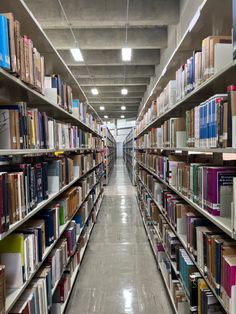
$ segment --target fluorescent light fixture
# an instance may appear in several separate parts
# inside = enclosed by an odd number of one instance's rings
[[[108,116],[106,115],[103,116],[105,117],[103,118],[108,119]]]
[[[121,115],[121,118],[124,119],[126,117],[123,115]]]
[[[126,110],[126,106],[121,106],[121,110]]]
[[[105,108],[104,106],[100,106],[100,110],[102,111],[106,109]]]
[[[83,62],[84,60],[80,49],[78,48],[73,48],[71,49],[70,50],[72,55],[75,61],[79,62]]]
[[[98,95],[99,93],[97,88],[93,88],[92,87],[91,92],[93,95]]]
[[[127,95],[128,93],[128,89],[124,88],[121,89],[121,94],[123,95]]]
[[[122,48],[122,60],[125,61],[131,61],[132,49],[130,48]]]

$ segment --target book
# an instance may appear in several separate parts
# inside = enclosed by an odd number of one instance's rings
[[[0,67],[4,68],[5,69],[10,70],[11,65],[10,62],[10,48],[9,37],[8,20],[6,16],[1,14],[0,15],[0,39],[1,37],[0,44]]]

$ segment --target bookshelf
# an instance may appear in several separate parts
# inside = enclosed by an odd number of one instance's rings
[[[232,1],[217,2],[217,9],[213,0],[205,0],[197,11],[176,48],[167,62],[148,97],[139,113],[136,125],[136,145],[135,152],[137,175],[136,179],[137,189],[137,200],[147,235],[175,313],[183,314],[198,311],[201,303],[208,304],[206,300],[213,300],[215,308],[222,313],[235,314],[236,284],[234,280],[227,288],[225,283],[231,281],[231,267],[234,262],[226,269],[236,255],[233,248],[236,242],[235,209],[235,184],[234,173],[236,147],[230,140],[231,134],[230,125],[234,118],[234,113],[229,113],[235,104],[230,92],[234,89],[235,63],[233,59],[231,34],[232,24]],[[197,283],[200,294],[193,298],[192,280]],[[222,185],[227,185],[229,200],[220,201],[227,193],[221,194]],[[225,243],[229,244],[230,258],[224,253]],[[220,108],[224,111],[225,122],[218,120],[224,115],[219,113]],[[217,265],[215,270],[212,269],[208,258]],[[215,252],[218,241],[223,249]],[[203,259],[202,250],[206,250],[207,259]],[[181,300],[176,298],[177,289],[181,295]],[[213,205],[215,195],[217,195],[217,206]],[[224,136],[219,132],[226,125]],[[225,179],[230,177],[229,171],[232,171],[230,180],[226,183]],[[210,173],[218,173],[214,180]],[[205,111],[203,115],[199,115],[203,107]],[[229,56],[223,55],[228,48]],[[217,57],[218,52],[221,57],[220,63]],[[194,237],[194,245],[191,241],[190,237]],[[225,23],[219,23],[219,18]],[[228,175],[222,175],[226,171]],[[204,295],[207,290],[208,296]]]
[[[42,262],[39,263],[35,272],[31,274],[30,278],[26,281],[20,289],[15,289],[7,290],[6,303],[6,313],[10,313],[11,310],[20,297],[23,293],[34,277],[37,272],[43,264],[49,255],[52,250],[55,246],[59,240],[66,228],[73,219],[73,218],[77,212],[81,207],[87,199],[91,193],[94,187],[99,184],[103,175],[102,175],[95,184],[94,184],[81,202],[81,203],[77,205],[77,209],[75,213],[64,225],[60,226],[60,236],[48,247],[47,248],[44,255],[43,254]],[[99,201],[99,199],[103,200],[103,192],[101,192],[97,197],[91,210],[88,216],[85,220],[85,223],[80,233],[77,237],[77,242],[79,239],[79,237],[81,233],[86,225],[88,218],[89,218],[92,211],[95,206]],[[89,171],[82,177],[76,180],[79,180],[90,173],[92,171],[97,167],[95,167]],[[14,230],[25,222],[26,221],[21,221],[19,225],[14,228]],[[54,293],[56,288],[55,286],[52,290],[53,294]],[[9,234],[14,231],[10,230]],[[27,217],[28,220],[31,217]],[[3,237],[3,238],[7,236],[8,234]],[[69,263],[69,259],[68,257],[68,261]]]
[[[132,128],[126,138],[123,143],[123,156],[130,179],[133,185],[135,185],[135,176],[136,178],[135,171],[135,162],[136,164],[135,157],[135,128]]]
[[[108,185],[110,177],[114,164],[116,157],[116,142],[113,135],[112,134],[108,127],[104,126],[105,127],[102,127],[103,140],[104,146],[104,153],[105,151],[104,158],[104,169],[105,173],[104,178],[104,184],[107,185]]]
[[[20,107],[14,108],[14,121],[16,125],[16,135],[19,139],[21,150],[10,147],[0,149],[1,171],[5,166],[4,176],[16,175],[14,183],[14,200],[8,199],[7,189],[5,198],[12,203],[4,203],[1,209],[1,221],[4,217],[4,230],[0,234],[0,245],[16,234],[24,236],[24,250],[20,253],[24,258],[24,263],[30,261],[30,250],[33,246],[37,252],[37,263],[35,256],[33,271],[24,264],[28,276],[22,274],[22,284],[16,288],[7,287],[6,292],[4,313],[11,313],[21,299],[29,303],[27,293],[34,294],[33,300],[37,293],[38,282],[44,282],[44,290],[48,304],[48,313],[53,313],[52,307],[60,307],[60,314],[64,312],[71,293],[94,225],[104,196],[103,187],[104,170],[103,165],[104,150],[101,127],[102,121],[95,110],[89,103],[77,80],[50,41],[26,5],[22,0],[16,1],[10,0],[0,2],[0,13],[11,12],[20,25],[20,38],[32,43],[32,49],[27,52],[32,55],[35,48],[44,61],[40,73],[41,89],[20,76],[18,72],[4,69],[0,67],[0,110],[7,110],[12,113],[11,103]],[[47,281],[49,277],[41,277],[38,273],[45,272],[50,268],[51,276],[55,270],[50,261],[55,251],[60,249],[63,240],[68,247],[73,244],[73,252],[69,253],[64,267],[60,271],[58,280],[50,289]],[[67,273],[72,288],[67,293],[66,302],[57,302],[56,295],[64,277]],[[52,80],[57,78],[57,86],[43,87],[46,78]],[[34,221],[41,220],[43,227],[36,232],[36,227],[32,227]],[[14,221],[7,225],[8,215],[14,215]],[[51,131],[53,140],[52,146],[49,142],[49,135]],[[21,67],[21,71],[26,71],[27,59],[25,54],[25,68]],[[26,236],[27,225],[31,228],[30,235]],[[36,81],[36,74],[31,68],[33,76]],[[49,122],[53,124],[53,128],[49,129]],[[72,236],[76,231],[76,238],[72,240]],[[60,187],[54,192],[49,192],[54,190],[55,186]],[[41,241],[39,234],[45,234]],[[38,300],[45,305],[45,300]],[[77,107],[73,106],[75,98]],[[41,189],[44,194],[41,200]],[[46,243],[50,237],[50,244]],[[43,252],[41,258],[39,251]],[[34,244],[30,243],[33,238]],[[9,268],[6,263],[5,269]],[[51,173],[47,172],[50,168]]]
[[[145,113],[148,109],[153,101],[164,88],[169,81],[174,78],[178,66],[185,63],[187,58],[189,58],[194,50],[198,50],[201,46],[202,40],[213,33],[213,29],[220,34],[231,33],[232,25],[232,1],[219,2],[216,9],[214,0],[204,0],[194,16],[182,38],[180,38],[178,45],[165,65],[161,74],[155,83],[152,91],[145,102],[138,116],[138,121],[141,121]],[[212,88],[219,93],[225,90],[224,86],[230,85],[232,82],[230,78],[235,72],[235,63],[232,59],[232,62],[226,66],[213,77],[206,81],[199,90],[202,94],[198,93],[198,89],[187,97],[192,97],[191,101],[198,101],[200,97],[205,97],[204,94],[214,94]],[[224,19],[224,26],[218,24],[218,18]],[[146,125],[145,130],[152,126]],[[185,102],[190,101],[190,99],[186,99]],[[222,82],[226,83],[222,87]],[[141,135],[139,131],[138,131],[137,135]],[[212,10],[213,6],[215,10]]]

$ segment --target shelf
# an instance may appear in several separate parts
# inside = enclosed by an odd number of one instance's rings
[[[220,0],[216,7],[215,0],[204,0],[202,4],[201,4],[183,36],[167,62],[161,74],[155,84],[150,95],[147,98],[138,116],[138,120],[140,121],[150,104],[162,91],[167,84],[169,80],[174,79],[176,71],[181,65],[186,63],[187,58],[191,57],[194,50],[198,50],[201,46],[203,39],[212,34],[222,35],[231,34],[232,24],[232,0],[221,1]],[[171,113],[177,112],[177,108],[180,109],[188,106],[182,106],[179,108],[181,103],[187,105],[186,102],[195,103],[209,96],[209,93],[213,94],[215,92],[219,93],[226,90],[222,88],[222,84],[226,88],[228,84],[232,84],[232,78],[235,74],[235,62],[232,63],[219,72],[208,80],[203,83],[200,87],[196,89],[179,103],[175,108],[171,108],[170,112],[166,113],[147,126],[143,131],[138,134],[139,136],[156,124],[158,119],[159,119],[158,124]],[[218,21],[224,21],[223,24]]]
[[[200,148],[192,147],[173,148],[171,147],[149,147],[145,148],[141,147],[136,147],[135,150],[145,150],[164,151],[176,151],[180,153],[183,151],[190,152],[200,152],[209,154],[210,153],[220,153],[231,154],[235,154],[236,152],[236,148],[208,148],[198,147]]]
[[[21,24],[21,34],[27,35],[33,41],[36,48],[45,59],[46,69],[46,74],[52,74],[57,73],[61,75],[63,81],[67,82],[73,89],[73,95],[82,101],[87,103],[90,111],[94,113],[97,118],[102,122],[94,108],[88,104],[88,100],[84,92],[80,86],[77,80],[56,49],[53,46],[51,42],[23,0],[8,0],[0,2],[0,12],[13,12],[14,16]],[[10,74],[7,75],[3,69],[0,73],[1,96],[4,95],[7,100],[16,101],[28,101],[33,104],[42,104],[45,102],[39,96],[40,94],[27,87],[24,83],[20,84],[18,79]],[[14,93],[10,93],[8,92],[14,89]],[[56,113],[55,111],[53,116],[54,118]]]
[[[71,256],[69,256],[66,264],[63,271],[62,271],[60,279],[57,281],[52,289],[51,294],[53,295],[55,292],[57,287],[64,272],[66,268],[67,267],[70,260],[73,255]],[[76,234],[76,243],[77,243],[79,239],[81,234],[84,229],[89,218],[94,207],[94,206],[91,208],[91,209],[89,214],[85,220],[84,224],[82,228],[80,228],[80,232],[77,236]],[[94,187],[89,191],[89,192],[82,203],[80,205],[78,209],[79,210],[91,192]],[[101,195],[101,192],[100,192],[97,197],[94,203],[94,204],[95,205]],[[73,220],[74,214],[72,218],[70,221]]]
[[[12,149],[10,150],[0,149],[0,156],[12,156],[21,155],[26,156],[35,155],[52,154],[58,152],[66,153],[73,152],[81,152],[79,153],[90,151],[100,151],[100,149],[81,148],[62,148],[60,149]]]
[[[141,163],[137,160],[137,163],[144,169],[156,178],[166,186],[170,188],[171,190],[177,194],[184,200],[194,208],[205,217],[207,218],[232,238],[236,238],[236,235],[232,228],[231,223],[231,218],[229,217],[219,217],[213,216],[205,210],[203,209],[195,203],[185,196],[174,187],[170,185],[156,174]]]
[[[224,303],[217,293],[216,293],[214,288],[210,286],[212,285],[211,284],[205,275],[203,271],[199,266],[196,261],[194,257],[188,250],[187,243],[187,239],[186,235],[180,234],[177,233],[175,229],[169,221],[164,211],[163,207],[159,205],[150,192],[147,188],[144,183],[139,176],[137,176],[139,180],[140,181],[147,192],[152,199],[155,204],[159,209],[165,220],[181,243],[183,247],[202,276],[207,283],[213,293],[224,309],[227,314],[229,314],[226,308]]]
[[[71,288],[68,294],[66,301],[62,304],[61,305],[61,314],[65,313],[66,307],[70,298],[70,296],[74,286],[78,273],[81,266],[81,265],[88,243],[89,242],[92,231],[95,224],[96,223],[94,223],[91,228],[88,235],[88,239],[84,247],[81,249],[80,254],[80,262],[78,266],[75,269],[74,273],[72,274],[71,281]],[[101,200],[101,202],[100,207],[98,211],[98,213],[101,207],[102,202]],[[103,200],[104,195],[102,195],[102,201]]]
[[[0,234],[0,240],[4,239],[6,237],[23,224],[30,218],[51,202],[62,193],[70,187],[76,182],[84,177],[97,168],[101,163],[99,163],[84,174],[82,176],[78,177],[73,180],[68,184],[62,188],[59,192],[54,193],[50,195],[49,195],[48,199],[44,200],[44,201],[39,203],[37,207],[35,208],[30,212],[21,220],[11,225],[10,224],[9,230],[4,233]]]
[[[63,233],[66,229],[69,224],[73,219],[79,209],[83,204],[91,192],[94,187],[100,182],[101,176],[99,179],[90,190],[87,194],[83,201],[80,204],[76,210],[76,211],[69,221],[68,221],[62,226],[60,226],[60,234],[58,238],[48,247],[46,249],[43,257],[41,262],[37,265],[36,270],[35,272],[31,274],[29,278],[23,285],[20,289],[15,289],[7,290],[6,303],[6,313],[9,313],[19,298],[33,278],[44,262],[52,250],[53,248],[57,243]],[[89,215],[87,218],[88,219]]]
[[[139,199],[136,197],[139,208],[143,223],[146,233],[148,237],[151,248],[156,262],[162,276],[163,281],[165,285],[167,293],[168,293],[171,303],[172,306],[175,313],[178,314],[173,297],[171,294],[170,290],[163,272],[161,265],[158,261],[155,250],[149,235],[148,229],[145,222],[144,218],[139,205]]]
[[[24,83],[22,81],[6,71],[0,67],[0,79],[1,91],[6,90],[5,94],[1,92],[0,102],[9,102],[9,100],[13,102],[23,101],[27,102],[27,107],[39,107],[40,111],[44,111],[50,116],[56,119],[63,120],[64,122],[68,122],[73,123],[79,126],[82,130],[90,132],[95,135],[101,137],[101,135],[72,114],[67,111],[56,104],[52,102],[43,95],[36,91],[32,89]],[[6,91],[10,91],[14,89],[14,93],[8,92]],[[18,3],[22,2],[20,0],[16,2]],[[0,13],[1,11],[1,2],[0,4]]]

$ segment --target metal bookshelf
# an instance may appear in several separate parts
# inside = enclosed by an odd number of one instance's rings
[[[108,127],[104,126],[102,128],[103,139],[104,147],[104,185],[108,185],[109,181],[114,165],[116,158],[116,142],[114,137]]]
[[[33,40],[34,45],[44,58],[45,62],[45,75],[55,74],[59,74],[62,80],[72,87],[74,98],[78,98],[82,102],[87,105],[87,111],[92,114],[97,123],[97,127],[93,128],[92,124],[87,124],[54,103],[46,96],[38,92],[22,81],[11,73],[0,68],[0,84],[1,88],[0,95],[0,103],[4,104],[9,103],[22,102],[26,102],[29,108],[37,108],[41,111],[45,111],[47,115],[66,123],[70,123],[77,126],[84,131],[91,133],[94,137],[102,139],[101,129],[102,121],[95,110],[89,103],[87,98],[77,80],[54,47],[41,27],[23,0],[4,0],[0,2],[0,12],[12,12],[21,25],[21,34],[26,35]],[[77,148],[51,149],[36,149],[0,150],[0,156],[12,157],[14,162],[18,162],[22,157],[27,156],[38,157],[44,155],[51,155],[76,153],[83,154],[89,152],[103,151],[103,147],[96,147],[92,149],[88,147],[79,147]],[[35,272],[31,274],[29,279],[24,283],[20,289],[12,289],[6,291],[6,308],[5,313],[10,313],[13,307],[21,297],[22,294],[31,282],[42,265],[60,239],[63,233],[73,218],[72,216],[63,226],[60,226],[60,236],[53,242],[51,246],[47,247],[42,261],[37,266]],[[38,204],[36,208],[34,209],[21,220],[10,226],[7,232],[0,234],[0,241],[18,229],[20,226],[34,216],[48,204],[59,196],[75,183],[88,175],[98,167],[103,161],[94,166],[80,177],[76,177],[58,192],[50,195],[48,199]],[[99,205],[99,209],[96,213],[97,216],[103,197],[102,185],[103,185],[103,173],[88,192],[81,204],[77,204],[75,215],[91,193],[92,189],[99,183],[101,186],[101,191],[97,197],[91,209],[92,210]],[[78,272],[80,268],[80,263],[75,270],[71,279],[72,286],[66,302],[61,305],[61,313],[64,313],[68,301]],[[88,242],[81,252],[81,260],[83,258]],[[92,231],[92,227],[89,232],[88,240]],[[76,240],[79,240],[79,234]],[[56,291],[54,286],[53,291]]]
[[[123,143],[123,156],[126,166],[130,179],[133,185],[136,185],[136,175],[135,171],[136,167],[135,152],[135,128],[133,127],[127,136],[124,142]]]
[[[95,110],[89,103],[87,98],[74,75],[72,73],[50,41],[45,33],[23,0],[4,0],[0,2],[0,12],[12,12],[14,16],[21,24],[21,32],[31,38],[34,43],[34,45],[45,59],[45,74],[60,74],[63,81],[67,82],[72,87],[74,98],[78,98],[88,106],[88,111],[92,113],[100,122],[102,125],[102,121]],[[10,73],[1,68],[0,69],[0,82],[1,88],[0,101],[4,103],[9,101],[13,102],[22,101],[27,102],[28,106],[36,107],[57,119],[73,123],[84,130],[92,133],[100,137],[99,130],[94,130],[83,122],[56,104],[51,102],[49,99],[32,88]]]
[[[221,1],[217,1],[217,7],[215,0],[204,0],[193,17],[183,36],[176,47],[166,64],[162,66],[162,71],[143,103],[137,119],[137,125],[136,140],[149,132],[153,128],[160,127],[167,119],[183,116],[186,112],[215,94],[227,93],[227,86],[236,83],[232,79],[236,74],[236,60],[233,60],[233,53],[231,62],[230,62],[208,79],[203,82],[189,93],[179,100],[176,101],[174,105],[168,108],[160,115],[153,117],[145,115],[151,106],[153,100],[156,100],[170,80],[174,80],[176,76],[176,72],[182,64],[185,64],[187,59],[192,56],[193,51],[198,50],[202,45],[202,40],[211,35],[222,35],[231,34],[232,24],[232,0]],[[184,156],[191,159],[188,155],[207,154],[213,155],[213,163],[222,165],[224,160],[231,160],[231,166],[235,161],[236,148],[216,148],[194,147],[158,147],[149,145],[135,147],[136,152],[141,151],[147,154],[174,155]],[[236,230],[234,230],[235,213],[232,209],[231,217],[215,217],[199,206],[179,191],[178,187],[171,185],[158,176],[154,169],[149,168],[137,159],[137,168],[141,168],[150,174],[153,179],[157,179],[164,187],[180,196],[183,200],[211,222],[231,238],[236,240]],[[215,291],[213,286],[206,276],[189,250],[185,237],[177,233],[175,226],[172,226],[163,208],[154,198],[152,194],[138,175],[137,178],[137,184],[142,186],[159,209],[162,215],[176,236],[206,282],[226,313],[232,314],[236,313],[235,304],[232,304],[232,311],[229,313],[227,305]],[[162,241],[157,228],[154,224],[152,229],[156,230],[156,235],[160,244]],[[184,312],[174,307],[175,312],[180,313],[187,313],[186,310]],[[174,274],[176,269],[174,263],[170,260]],[[169,292],[172,305],[174,300]],[[146,224],[145,228],[148,233],[148,227]],[[235,291],[235,285],[231,291]],[[190,310],[190,306],[188,306],[188,313]],[[137,203],[140,205],[140,198]],[[223,23],[219,23],[219,18]],[[162,273],[161,266],[159,271]]]

